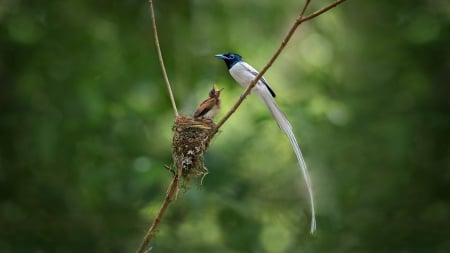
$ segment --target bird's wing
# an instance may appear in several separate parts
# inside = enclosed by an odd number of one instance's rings
[[[204,101],[199,105],[199,106],[196,111],[195,110],[194,117],[197,118],[203,116],[212,108],[214,101],[212,99],[208,99]]]
[[[256,77],[259,73],[259,72],[250,65],[249,64],[245,62],[241,62],[243,67],[245,67],[245,69]],[[263,77],[261,77],[260,81],[267,87],[272,96],[272,97],[276,97],[276,95],[269,85],[265,78]]]
[[[197,118],[202,116],[206,114],[208,110],[205,108],[198,108],[195,112],[193,116],[195,117],[193,118]]]

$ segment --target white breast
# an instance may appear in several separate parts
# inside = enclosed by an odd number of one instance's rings
[[[231,68],[229,70],[230,75],[234,78],[236,82],[238,82],[241,86],[245,88],[251,83],[258,73],[254,68],[245,62],[238,62]],[[257,84],[252,90],[252,93],[266,92],[267,88],[266,88],[264,83],[260,80]]]
[[[244,65],[240,63],[236,63],[229,71],[231,75],[235,80],[237,82],[242,86],[245,88],[250,84],[250,82],[254,79],[255,75],[250,72]]]

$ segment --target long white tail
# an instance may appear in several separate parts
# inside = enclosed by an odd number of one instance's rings
[[[286,117],[279,107],[274,99],[267,89],[253,89],[253,92],[259,96],[263,101],[271,112],[279,127],[287,136],[290,142],[295,153],[301,170],[303,174],[310,200],[311,214],[311,225],[310,232],[313,233],[316,229],[315,209],[314,200],[311,182],[308,171],[307,167],[297,141],[293,132],[291,125]]]

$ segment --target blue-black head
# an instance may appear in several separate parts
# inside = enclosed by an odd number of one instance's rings
[[[228,68],[228,69],[232,68],[235,64],[241,61],[242,61],[242,57],[238,54],[230,52],[229,53],[223,54],[218,54],[214,56],[221,59],[223,59],[226,64]]]

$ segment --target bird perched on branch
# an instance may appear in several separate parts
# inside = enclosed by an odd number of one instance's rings
[[[211,120],[219,113],[220,109],[220,94],[223,89],[216,89],[214,85],[213,87],[209,93],[209,98],[205,100],[199,105],[194,113],[194,118],[199,119],[209,119]]]
[[[292,129],[292,127],[288,120],[275,101],[275,94],[264,77],[261,77],[251,91],[253,93],[257,95],[266,105],[272,114],[279,127],[287,136],[296,155],[299,165],[304,177],[306,184],[310,200],[311,212],[312,216],[311,221],[311,233],[315,232],[316,226],[314,201],[311,183],[307,167]],[[225,54],[219,54],[214,56],[223,60],[228,68],[230,74],[236,82],[245,88],[253,81],[258,74],[257,70],[247,63],[243,61],[241,56],[235,53],[227,53]]]

